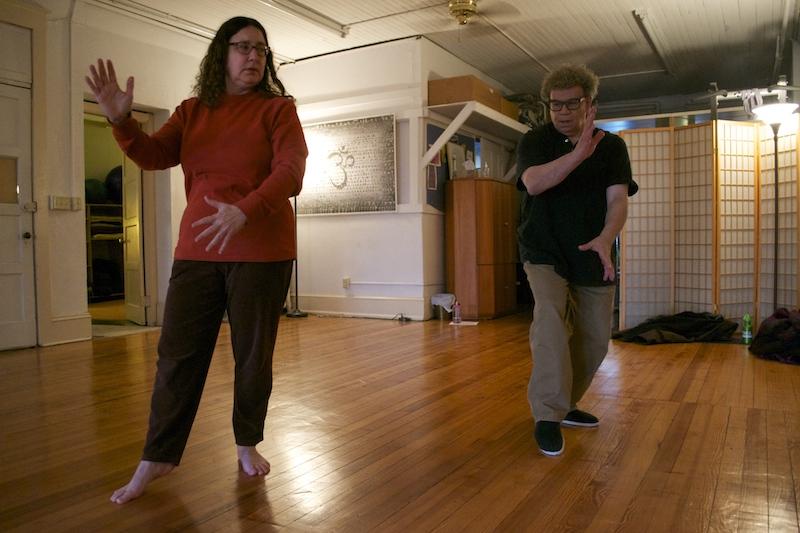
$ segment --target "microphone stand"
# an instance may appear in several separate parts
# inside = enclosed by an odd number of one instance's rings
[[[307,313],[300,310],[298,303],[298,286],[299,282],[298,271],[298,262],[297,257],[294,260],[294,287],[293,310],[287,311],[286,316],[290,318],[297,318],[308,317]],[[293,196],[294,210],[295,242],[296,254],[297,256],[297,196]]]

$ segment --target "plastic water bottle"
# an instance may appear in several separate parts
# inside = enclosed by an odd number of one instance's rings
[[[454,304],[453,309],[453,316],[452,321],[455,325],[461,322],[461,306],[460,304],[457,300]]]
[[[750,345],[752,341],[753,336],[752,325],[752,319],[749,313],[747,313],[743,316],[742,323],[742,342],[746,345]]]

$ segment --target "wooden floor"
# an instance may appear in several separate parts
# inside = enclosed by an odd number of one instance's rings
[[[113,321],[122,322],[126,321],[125,304],[123,299],[105,301],[89,303],[88,309],[93,321]]]
[[[167,477],[155,481],[143,497],[122,507],[107,501],[112,490],[125,483],[138,460],[145,431],[158,331],[47,348],[0,353],[0,453],[0,531],[306,531],[379,532],[469,531],[796,532],[800,486],[800,368],[754,359],[740,344],[636,345],[615,342],[582,406],[601,417],[600,429],[565,430],[566,452],[554,459],[537,453],[525,392],[531,365],[527,341],[528,316],[522,315],[455,328],[439,321],[401,323],[396,321],[312,317],[282,321],[275,361],[276,381],[267,421],[268,437],[258,448],[273,462],[267,478],[248,478],[238,473],[230,426],[232,369],[227,328],[223,330],[198,416],[182,465]]]

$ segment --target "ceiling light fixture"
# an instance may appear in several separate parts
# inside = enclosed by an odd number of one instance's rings
[[[752,109],[752,111],[760,121],[775,128],[780,126],[782,123],[787,121],[798,107],[798,103],[772,103],[758,106]]]
[[[786,77],[781,75],[776,85],[763,89],[742,90],[740,93],[745,111],[754,114],[756,118],[774,129],[779,128],[782,123],[787,121],[798,108],[798,103],[788,102],[787,91],[798,89],[794,87],[789,87]]]
[[[349,27],[301,3],[294,0],[257,0],[262,4],[299,18],[323,28],[332,31],[337,34],[342,38],[346,37],[349,31]]]
[[[475,16],[477,13],[477,0],[450,0],[448,4],[448,8],[450,15],[454,17],[458,21],[459,25],[464,25],[468,23],[471,17]]]

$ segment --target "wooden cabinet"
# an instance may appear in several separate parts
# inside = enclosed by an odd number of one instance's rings
[[[461,305],[463,319],[480,319],[496,317],[516,311],[516,267],[518,260],[516,232],[519,214],[519,198],[515,185],[486,178],[457,178],[446,183],[446,275],[448,292],[455,294]]]

